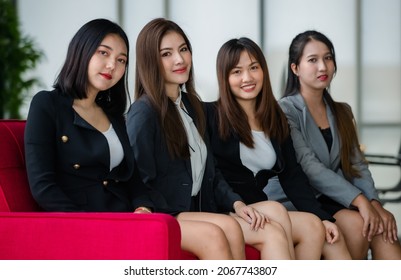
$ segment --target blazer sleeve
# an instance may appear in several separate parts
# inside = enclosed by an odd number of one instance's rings
[[[214,185],[215,195],[217,203],[222,211],[234,211],[233,206],[234,202],[239,201],[243,201],[240,195],[234,192],[234,191],[224,178],[223,174],[217,166],[217,161],[215,157],[214,158],[213,145],[209,142],[212,137],[212,130],[216,128],[216,102],[203,102],[206,118],[206,143],[208,146],[208,156],[211,156],[215,171],[214,181]]]
[[[141,100],[137,100],[132,104],[127,116],[127,131],[131,147],[134,153],[137,169],[135,173],[138,176],[135,176],[134,207],[145,206],[155,210],[156,206],[152,199],[152,194],[154,191],[151,186],[150,182],[155,179],[157,171],[156,164],[156,156],[154,148],[154,135],[156,132],[157,114],[152,110],[151,105],[146,102]]]
[[[25,147],[25,153],[27,174],[32,194],[35,199],[42,208],[48,211],[84,211],[70,199],[65,194],[56,182],[57,150],[56,144],[57,110],[55,103],[56,94],[53,92],[48,92],[42,91],[35,95],[31,102],[26,124],[24,137]]]
[[[284,170],[278,175],[280,183],[285,193],[289,199],[297,209],[297,210],[312,213],[319,217],[322,220],[327,220],[335,222],[335,218],[322,209],[321,205],[315,196],[313,189],[310,185],[307,177],[300,166],[297,162],[291,137],[287,137],[285,141],[281,146],[281,152],[284,163]]]
[[[307,176],[311,184],[316,190],[343,205],[346,207],[350,207],[352,201],[363,192],[353,185],[342,176],[324,165],[316,156],[309,146],[308,142],[304,137],[302,131],[301,117],[298,114],[297,110],[291,102],[287,100],[280,100],[280,105],[287,117],[291,130],[291,135],[296,153],[297,161],[300,163],[303,170]]]
[[[227,212],[227,211],[234,212],[234,203],[237,201],[242,201],[243,203],[243,200],[239,194],[235,193],[231,187],[226,181],[218,168],[215,169],[214,183],[214,187],[216,200],[219,207],[220,211]],[[212,153],[211,156],[213,156]]]
[[[352,184],[356,187],[370,200],[375,200],[380,201],[377,190],[375,186],[373,178],[371,173],[368,167],[368,164],[363,155],[359,147],[359,146],[354,147],[354,151],[353,155],[350,160],[353,167],[361,173],[361,177],[353,178]],[[349,108],[347,109],[352,113],[352,109],[347,103],[342,103]]]
[[[360,172],[361,176],[360,178],[353,178],[353,185],[359,189],[369,200],[375,200],[380,201],[377,190],[374,183],[372,175],[368,167],[368,164],[364,158],[359,148],[355,147],[355,151],[354,155],[351,160],[353,167],[357,169]]]

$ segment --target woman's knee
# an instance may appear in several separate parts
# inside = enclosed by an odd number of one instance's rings
[[[263,233],[264,241],[272,242],[287,243],[288,243],[288,241],[285,230],[284,229],[281,224],[275,221],[270,221],[270,223],[266,224],[264,229],[265,233],[264,235]]]
[[[244,237],[242,229],[238,221],[234,218],[228,215],[223,215],[218,225],[223,231],[229,240],[233,242],[240,243],[244,243]]]
[[[321,241],[319,242],[323,243],[325,239],[325,228],[320,218],[313,214],[304,212],[297,212],[291,214],[291,220],[293,228],[294,243],[304,242],[308,240],[312,240],[314,242]]]
[[[359,244],[368,244],[367,240],[362,234],[364,223],[363,219],[357,211],[347,210],[342,210],[337,213],[333,216],[336,218],[336,223],[342,233],[344,238],[349,241],[346,243]]]

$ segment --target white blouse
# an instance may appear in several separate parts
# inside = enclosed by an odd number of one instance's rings
[[[266,137],[263,131],[252,131],[252,135],[254,142],[254,148],[250,148],[240,142],[240,157],[242,164],[252,171],[255,175],[261,170],[266,169],[268,170],[274,167],[277,157],[273,146],[271,142],[270,138]]]
[[[109,128],[106,132],[102,132],[103,134],[106,138],[109,146],[110,156],[110,170],[119,165],[122,161],[124,157],[124,153],[122,145],[111,123]]]
[[[207,154],[207,150],[206,146],[195,125],[192,119],[185,108],[181,102],[181,91],[178,97],[175,102],[174,102],[184,125],[188,140],[189,147],[190,151],[190,158],[193,182],[192,187],[192,196],[197,195],[201,187],[202,182],[205,169]]]

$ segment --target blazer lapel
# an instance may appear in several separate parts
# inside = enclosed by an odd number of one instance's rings
[[[292,96],[293,102],[298,108],[302,110],[303,120],[303,133],[307,139],[306,140],[311,143],[310,147],[322,163],[327,166],[330,166],[330,153],[326,143],[322,134],[319,128],[316,124],[305,103],[301,94],[296,94],[298,95]]]
[[[184,105],[186,110],[187,110],[188,114],[192,119],[196,127],[196,122],[195,113],[187,97],[187,93],[181,91],[181,101],[182,101]],[[190,159],[185,160],[185,161],[186,168],[189,174],[190,174],[190,178],[192,178],[192,169]]]
[[[339,136],[337,132],[336,124],[334,116],[328,104],[326,102],[326,107],[327,115],[329,123],[331,129],[331,133],[333,138],[333,141],[332,146],[330,150],[330,165],[326,165],[332,167],[330,168],[334,168],[339,165],[338,164],[340,160],[340,143]]]

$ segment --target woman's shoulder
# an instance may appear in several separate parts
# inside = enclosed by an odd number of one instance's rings
[[[65,99],[66,100],[67,100],[65,95],[64,97],[58,90],[54,89],[55,90],[42,90],[36,93],[32,98],[31,103],[31,107],[42,107],[44,108],[55,107],[56,101]]]
[[[46,101],[47,100],[54,99],[54,98],[57,94],[58,93],[57,90],[53,89],[55,90],[42,90],[33,95],[32,100],[42,100]]]
[[[144,95],[137,99],[131,104],[130,111],[139,112],[137,111],[142,111],[146,112],[151,111],[155,111],[148,96],[146,95]]]
[[[217,110],[217,101],[204,101],[202,102],[206,112],[216,112]]]
[[[150,121],[155,122],[158,118],[158,114],[156,110],[151,103],[149,98],[145,95],[143,95],[132,103],[127,113],[127,119],[128,125],[132,122],[136,123],[137,126],[140,123],[146,123]]]
[[[282,98],[278,100],[279,105],[285,114],[288,115],[297,114],[297,113],[302,111],[304,106],[304,104],[302,98],[299,94],[294,95],[288,96]],[[301,97],[301,101],[300,99]]]

